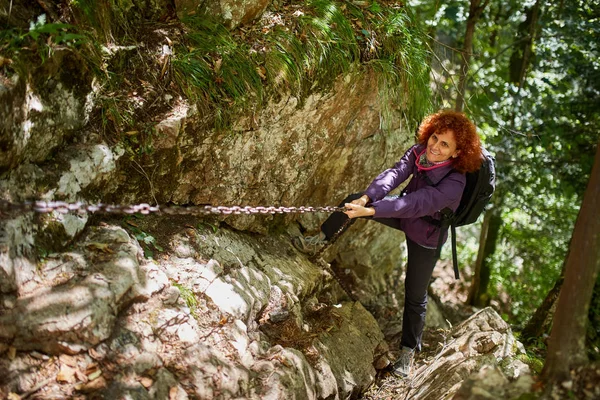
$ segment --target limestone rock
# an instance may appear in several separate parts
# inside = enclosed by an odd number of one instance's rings
[[[414,379],[411,384],[414,390],[410,393],[420,399],[431,400],[450,398],[456,393],[465,379],[479,371],[485,366],[491,366],[483,372],[486,382],[481,384],[482,393],[492,387],[505,384],[509,380],[501,371],[499,365],[503,360],[512,358],[521,352],[508,324],[491,308],[485,308],[454,328],[451,333],[451,340],[442,347],[434,361],[423,366],[413,372]],[[481,395],[485,397],[457,397],[467,399],[500,398]],[[523,370],[520,375],[525,376],[529,371]],[[481,379],[474,378],[478,386]],[[479,391],[473,388],[473,393]],[[464,391],[469,392],[469,388]]]
[[[20,350],[38,349],[55,355],[63,352],[74,354],[90,348],[109,337],[113,329],[117,314],[122,307],[134,298],[149,296],[152,292],[162,289],[160,278],[155,286],[145,285],[149,278],[145,275],[147,271],[140,267],[138,260],[140,250],[136,243],[131,240],[126,232],[118,228],[100,228],[93,230],[80,245],[77,252],[59,256],[60,262],[49,260],[34,277],[29,293],[18,298],[14,307],[0,316],[0,337]]]
[[[43,65],[31,73],[31,78],[26,79],[16,75],[0,82],[0,165],[0,171],[11,169],[24,162],[42,162],[58,146],[83,126],[87,120],[89,111],[86,96],[91,90],[91,75],[89,71],[81,70],[81,61],[76,53],[65,50],[56,50]],[[64,70],[77,71],[77,74],[63,74]]]
[[[204,7],[209,14],[217,16],[222,20],[225,25],[231,29],[250,22],[260,16],[271,2],[270,0],[209,0],[205,2]]]
[[[452,399],[455,400],[475,400],[498,399],[518,399],[522,395],[531,392],[531,387],[534,382],[530,375],[524,375],[512,382],[509,381],[498,367],[491,365],[485,365],[478,371],[469,376],[461,386]]]

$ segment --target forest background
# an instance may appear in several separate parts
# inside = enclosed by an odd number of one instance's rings
[[[404,6],[410,18],[405,21],[403,35],[412,37],[405,44],[420,43],[406,62],[410,83],[405,86],[413,100],[405,115],[407,125],[415,128],[424,115],[443,107],[463,109],[477,124],[487,149],[495,155],[497,163],[497,190],[489,209],[481,219],[481,235],[463,235],[470,238],[459,242],[460,265],[473,265],[474,282],[467,302],[478,306],[493,305],[517,331],[523,330],[524,338],[537,341],[534,345],[542,351],[551,328],[552,314],[563,282],[568,249],[592,169],[600,135],[600,60],[598,48],[600,41],[600,3],[596,0],[552,1],[496,1],[492,0],[448,1],[411,0]],[[48,23],[41,17],[25,28],[3,31],[0,67],[19,69],[19,54],[39,43],[77,47],[85,45],[86,33],[65,24]],[[595,264],[586,265],[596,280],[587,315],[586,352],[592,360],[600,360],[600,282],[596,277],[599,263],[597,258]],[[357,35],[350,31],[353,43],[358,43],[363,52],[359,57],[364,63],[378,59],[368,50],[382,47],[374,31],[365,26]],[[107,129],[127,126],[127,113],[119,99],[107,99],[102,117]],[[230,97],[241,101],[249,87],[262,85],[260,74],[236,77],[236,81],[247,80],[242,84],[219,89]],[[389,7],[399,7],[394,2],[348,1],[348,8],[358,7],[374,21]],[[345,70],[352,46],[341,44],[329,56],[327,68],[335,75]],[[193,53],[183,54],[173,61],[174,79],[186,90],[184,79],[195,76],[194,71],[186,70]],[[229,104],[216,99],[213,104],[216,123],[226,124]],[[75,2],[93,15],[96,10],[87,1]],[[144,143],[130,145],[135,152],[145,152]],[[324,8],[332,1],[314,1],[312,6]],[[194,44],[198,52],[206,37],[199,36]],[[207,24],[195,28],[219,30],[215,25]],[[126,27],[127,21],[117,19],[112,23]],[[445,247],[445,257],[449,257],[449,246]],[[294,87],[293,80],[283,83]]]
[[[430,10],[420,18],[427,30],[433,57],[433,97],[437,105],[456,106],[454,99],[462,100],[458,93],[463,90],[465,111],[475,119],[487,147],[496,155],[498,183],[492,206],[485,215],[480,241],[462,242],[463,264],[475,265],[475,280],[467,302],[480,306],[493,303],[517,330],[524,330],[524,340],[535,341],[543,349],[544,339],[550,330],[550,317],[564,277],[564,266],[572,233],[592,167],[598,141],[599,103],[599,70],[598,39],[600,10],[594,2],[516,2],[472,1],[467,2],[418,2],[419,8]],[[600,355],[600,286],[597,280],[588,314],[587,345],[588,355],[596,361]],[[464,74],[466,48],[465,25],[474,24],[471,55]],[[467,86],[460,86],[463,75]],[[598,264],[585,267],[593,270]]]

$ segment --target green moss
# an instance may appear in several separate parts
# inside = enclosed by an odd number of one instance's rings
[[[180,290],[181,296],[190,310],[190,314],[196,319],[198,318],[198,301],[195,295],[192,290],[176,282],[172,281],[172,285],[176,287]]]
[[[540,358],[533,354],[529,353],[525,354],[521,354],[516,357],[523,362],[529,366],[531,370],[533,375],[539,375],[543,368],[544,363],[544,359]]]

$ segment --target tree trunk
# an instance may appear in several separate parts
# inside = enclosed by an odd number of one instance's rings
[[[564,280],[566,265],[566,260],[563,264],[560,275],[557,279],[554,286],[547,294],[545,298],[532,317],[531,317],[522,331],[522,338],[527,342],[532,342],[541,336],[545,333],[549,332],[551,325],[557,302]],[[567,253],[565,260],[569,258],[569,253]],[[571,243],[569,243],[569,248],[571,248]]]
[[[494,29],[493,30],[490,34],[489,43],[490,47],[495,48],[496,46],[497,38],[502,25],[500,22],[501,17],[503,17],[503,5],[504,5],[501,1],[498,5],[498,7],[497,11],[494,16],[493,21],[493,25]]]
[[[470,60],[473,48],[473,38],[476,25],[483,11],[489,2],[489,0],[485,0],[484,4],[481,6],[481,0],[471,0],[470,2],[469,17],[468,15],[464,40],[459,82],[455,108],[456,111],[462,111],[464,107],[464,102],[467,78],[470,65]]]
[[[494,254],[502,223],[502,219],[498,212],[498,208],[494,208],[486,213],[482,227],[482,231],[480,237],[480,246],[476,263],[473,281],[470,288],[468,297],[467,304],[479,307],[486,307],[489,303],[488,288],[491,270],[490,267],[490,257]]]
[[[588,311],[590,301],[600,266],[600,219],[597,214],[600,207],[600,143],[597,149],[593,168],[574,229],[566,262],[564,283],[559,297],[549,341],[547,357],[542,373],[542,379],[546,382],[558,382],[569,378],[570,368],[586,362],[587,358],[585,352],[586,325],[588,320]]]
[[[481,269],[484,257],[486,240],[489,229],[489,224],[491,215],[491,211],[487,211],[484,216],[484,219],[482,223],[480,235],[479,245],[476,262],[474,267],[473,276],[471,284],[466,303],[469,305],[473,305],[473,299],[478,292],[480,285],[480,281]]]
[[[589,357],[592,362],[600,362],[600,273],[595,284],[593,294],[590,303],[590,309],[588,314],[589,324],[586,337],[586,349]]]
[[[530,318],[522,332],[522,337],[524,341],[531,342],[540,337],[548,330],[549,322],[552,316],[553,310],[557,300],[564,281],[564,274],[562,274],[555,283],[554,287],[550,290],[541,305],[537,309],[533,316]]]
[[[540,12],[540,0],[537,0],[533,7],[526,9],[525,13],[527,16],[526,20],[519,26],[519,40],[524,39],[519,46],[515,48],[511,57],[509,70],[510,74],[510,81],[518,84],[519,91],[524,84],[526,73],[530,63],[533,53],[532,49],[537,28],[537,23]]]

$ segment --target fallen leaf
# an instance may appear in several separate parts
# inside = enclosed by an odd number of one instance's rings
[[[217,59],[214,63],[214,70],[215,72],[219,72],[221,68],[222,63],[222,59]]]
[[[57,373],[56,381],[60,383],[75,383],[77,379],[76,380],[75,373],[75,369],[70,367],[66,365],[61,365],[60,369],[58,375]]]
[[[59,356],[59,361],[62,363],[67,365],[71,367],[75,367],[77,366],[77,362],[75,358],[71,356],[64,354],[63,354]]]
[[[79,391],[86,393],[87,392],[92,392],[106,387],[106,380],[102,377],[99,378],[93,381],[88,382],[88,383],[76,385],[75,388]]]
[[[190,237],[194,237],[196,233],[196,231],[192,228],[187,228],[185,231],[187,236]]]
[[[95,380],[95,379],[99,378],[102,373],[101,369],[96,371],[88,375],[88,379],[91,381]]]
[[[87,247],[96,250],[102,251],[102,252],[111,254],[114,253],[107,243],[99,243],[93,242],[87,244]]]
[[[8,350],[8,357],[11,361],[15,359],[17,350],[15,347],[11,346]]]
[[[257,65],[256,70],[261,79],[265,80],[266,78],[267,80],[266,72],[267,72],[265,68],[262,66],[258,66]]]
[[[145,388],[149,388],[152,386],[153,382],[153,381],[151,378],[147,377],[142,377],[139,381]]]
[[[21,400],[21,396],[18,395],[18,394],[11,392],[8,395],[7,400]]]
[[[90,348],[88,351],[88,353],[93,359],[98,360],[102,359],[103,358],[101,354],[93,348]],[[93,365],[92,363],[91,365]]]
[[[11,59],[0,56],[0,67],[4,66],[5,65],[9,65],[13,64],[13,60]]]

